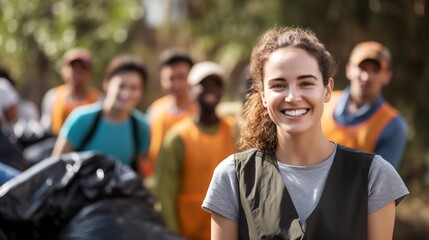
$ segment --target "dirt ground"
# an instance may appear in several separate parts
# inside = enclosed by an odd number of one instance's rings
[[[395,240],[429,240],[429,193],[425,194],[426,195],[421,194],[414,196],[411,194],[403,200],[400,204],[396,209],[396,221],[394,235]]]

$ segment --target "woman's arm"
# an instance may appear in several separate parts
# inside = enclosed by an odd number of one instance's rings
[[[368,240],[391,240],[393,237],[393,233],[395,218],[395,202],[393,201],[383,207],[372,213],[368,217]]]
[[[238,230],[238,226],[237,222],[235,222],[215,212],[212,212],[211,217],[211,239],[214,240],[238,240],[239,238]]]
[[[73,151],[73,147],[68,143],[67,139],[61,136],[58,136],[57,140],[56,140],[52,154],[52,156],[57,157],[64,153],[70,152]]]

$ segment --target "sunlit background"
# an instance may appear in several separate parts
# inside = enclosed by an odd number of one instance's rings
[[[116,54],[130,52],[138,54],[144,59],[149,71],[149,86],[139,108],[144,111],[151,101],[162,95],[158,80],[158,57],[161,51],[169,47],[185,47],[196,60],[214,60],[224,66],[231,76],[224,101],[238,101],[244,85],[242,71],[247,64],[252,46],[261,32],[272,26],[299,26],[311,28],[337,59],[339,70],[335,80],[337,90],[347,84],[344,74],[344,66],[351,48],[361,40],[379,40],[392,49],[394,80],[383,92],[387,100],[400,110],[408,121],[410,133],[406,152],[399,170],[411,191],[411,195],[398,207],[398,222],[396,230],[396,239],[429,239],[429,194],[426,194],[429,183],[429,9],[429,0],[295,0],[139,0],[0,0],[0,65],[9,70],[16,81],[22,97],[32,100],[39,106],[43,95],[47,89],[62,83],[58,73],[64,51],[76,46],[90,49],[94,55],[95,67],[92,85],[100,89],[105,64]]]

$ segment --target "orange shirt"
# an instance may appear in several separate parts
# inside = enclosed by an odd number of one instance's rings
[[[180,232],[184,235],[186,239],[210,239],[210,228],[211,218],[210,214],[201,208],[206,193],[211,180],[212,174],[217,165],[224,159],[235,152],[235,147],[233,137],[233,131],[229,124],[225,121],[221,119],[217,132],[213,134],[209,134],[201,131],[191,118],[178,123],[174,128],[178,133],[184,144],[184,159],[177,202],[177,210]]]
[[[155,167],[161,145],[164,137],[166,133],[173,125],[181,120],[194,114],[197,108],[195,104],[191,104],[188,108],[182,111],[178,112],[173,112],[174,106],[174,99],[170,96],[165,96],[161,98],[154,101],[150,107],[149,117],[151,138],[151,142],[148,154],[148,161],[143,167],[143,172],[144,176],[151,176],[154,172]]]
[[[69,100],[69,91],[67,85],[61,85],[55,89],[52,106],[51,115],[51,120],[52,124],[51,127],[53,134],[58,135],[59,132],[64,122],[70,113],[77,107],[95,102],[99,99],[100,95],[99,91],[94,88],[89,88],[86,97],[82,99],[78,100]]]

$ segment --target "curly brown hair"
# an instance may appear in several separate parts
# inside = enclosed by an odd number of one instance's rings
[[[311,30],[297,27],[276,27],[269,30],[262,35],[256,45],[253,49],[250,61],[250,74],[251,86],[246,97],[243,109],[240,127],[240,135],[238,141],[239,150],[245,150],[251,148],[256,148],[268,154],[274,154],[277,146],[277,128],[274,122],[270,118],[267,110],[262,103],[261,93],[263,89],[264,66],[271,53],[279,49],[287,47],[293,47],[303,49],[316,59],[323,78],[323,83],[326,86],[331,78],[336,74],[337,66],[334,59]]]

